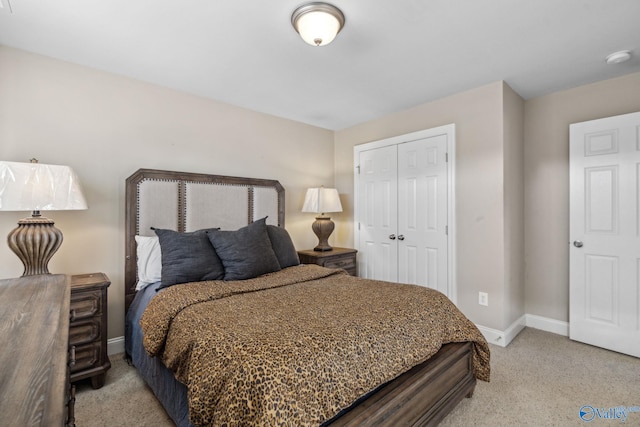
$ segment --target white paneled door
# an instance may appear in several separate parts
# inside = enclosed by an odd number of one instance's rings
[[[359,172],[357,176],[357,206],[358,270],[361,277],[421,285],[437,289],[451,298],[453,293],[449,286],[448,269],[448,187],[447,152],[449,133],[435,132],[432,136],[359,151],[357,161]]]
[[[393,145],[361,152],[359,156],[359,173],[356,178],[358,182],[359,237],[358,248],[358,276],[368,278],[396,282],[398,278],[397,217],[397,147]]]
[[[570,125],[570,338],[579,341],[627,354],[640,358],[640,112]]]
[[[398,281],[404,283],[417,284],[434,288],[448,295],[447,265],[447,170],[446,158],[447,144],[447,135],[440,135],[398,145],[398,261]]]

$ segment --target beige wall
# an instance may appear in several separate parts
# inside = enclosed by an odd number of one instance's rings
[[[340,131],[333,132],[223,104],[106,73],[0,46],[0,160],[25,161],[36,156],[41,162],[72,165],[82,181],[90,207],[89,211],[49,213],[66,237],[64,243],[49,265],[52,272],[79,273],[105,271],[114,282],[109,290],[109,338],[123,335],[124,179],[140,167],[279,179],[287,191],[287,226],[298,248],[312,247],[317,242],[309,227],[313,218],[299,212],[306,187],[335,184],[341,193],[344,213],[332,215],[337,224],[331,244],[353,247],[353,145],[453,123],[457,126],[457,190],[458,304],[475,323],[502,331],[525,312],[563,321],[568,321],[568,124],[640,110],[640,73],[556,93],[524,102],[504,82],[497,82]],[[23,266],[7,246],[0,245],[0,279],[21,275]],[[0,212],[0,233],[8,233],[26,213]],[[477,305],[478,291],[490,293],[490,307]]]
[[[640,72],[626,76],[579,87],[524,101],[506,84],[496,83],[426,104],[337,132],[335,136],[335,153],[336,183],[347,203],[337,232],[340,244],[353,246],[353,183],[353,146],[359,144],[455,122],[458,142],[457,165],[458,288],[459,306],[476,323],[502,331],[526,313],[566,322],[569,309],[569,252],[568,127],[571,123],[640,111]],[[490,309],[478,306],[476,294],[480,291],[490,292]]]
[[[505,277],[504,330],[516,321],[525,313],[524,248],[524,118],[524,100],[505,83],[503,87],[503,94],[504,170],[504,193]]]
[[[286,224],[298,248],[311,248],[318,242],[310,228],[314,216],[300,213],[305,189],[310,186],[333,185],[333,132],[219,103],[126,78],[0,46],[0,160],[25,161],[35,156],[43,163],[71,165],[79,176],[88,200],[89,210],[76,212],[51,212],[47,214],[64,234],[64,242],[48,266],[53,273],[105,272],[113,281],[109,291],[109,338],[123,336],[124,183],[126,178],[140,167],[276,179],[286,188]],[[23,266],[5,243],[0,246],[0,279],[22,275]],[[5,236],[27,212],[0,212],[0,233]]]
[[[591,84],[529,100],[525,104],[525,208],[526,312],[565,322],[569,320],[569,125],[573,123],[640,111],[640,72],[621,77]]]
[[[353,149],[355,145],[452,123],[456,124],[456,151],[457,277],[458,305],[471,320],[484,326],[501,330],[505,329],[505,240],[503,175],[504,165],[503,141],[505,137],[503,129],[503,82],[498,82],[355,126],[335,133],[335,152],[336,184],[345,201],[344,212],[336,217],[338,240],[343,245],[353,245]],[[478,306],[478,291],[489,292],[489,307]]]

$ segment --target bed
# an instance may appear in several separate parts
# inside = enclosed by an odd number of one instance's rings
[[[290,239],[284,230],[284,188],[273,180],[141,169],[126,180],[125,313],[125,348],[128,356],[177,426],[208,425],[437,425],[463,398],[472,396],[477,379],[489,381],[489,348],[479,331],[441,294],[431,289],[351,277],[343,271],[308,265],[299,265],[292,259]],[[200,243],[205,234],[222,264],[222,272],[203,271],[195,281],[170,269],[169,243],[197,235]],[[146,264],[140,262],[146,243],[157,235],[162,244],[162,277],[147,277]],[[193,261],[184,253],[173,260],[178,263]],[[270,269],[262,264],[274,265],[271,249],[278,262]]]

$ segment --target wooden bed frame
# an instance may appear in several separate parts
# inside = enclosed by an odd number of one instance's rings
[[[170,228],[181,232],[238,221],[235,227],[240,227],[268,214],[268,221],[275,225],[284,227],[284,189],[278,181],[271,180],[144,169],[140,169],[126,180],[125,297],[125,315],[134,297],[137,277],[135,234],[152,235],[145,215],[151,215],[155,227]],[[333,426],[396,426],[400,425],[421,426],[437,425],[463,398],[472,396],[476,382],[472,365],[472,343],[453,343],[445,345],[431,358],[364,396],[327,423]],[[203,223],[190,211],[199,209],[206,214],[208,223]],[[213,202],[189,199],[203,195],[212,194]],[[219,206],[220,215],[227,215],[221,219],[211,212],[211,205]],[[223,197],[227,194],[231,195],[229,204]],[[245,216],[236,213],[245,212]]]

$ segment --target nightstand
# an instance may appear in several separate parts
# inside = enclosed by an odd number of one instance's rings
[[[69,344],[71,356],[71,383],[86,378],[91,378],[92,388],[97,389],[104,385],[106,371],[111,367],[107,352],[107,289],[110,284],[108,277],[102,273],[91,273],[93,274],[72,275],[71,280],[71,296],[70,311]]]
[[[298,251],[298,255],[301,263],[306,264],[315,264],[329,268],[341,268],[346,270],[351,276],[356,276],[356,257],[357,249],[341,248],[334,247],[333,250],[323,252],[311,250],[306,250]]]

